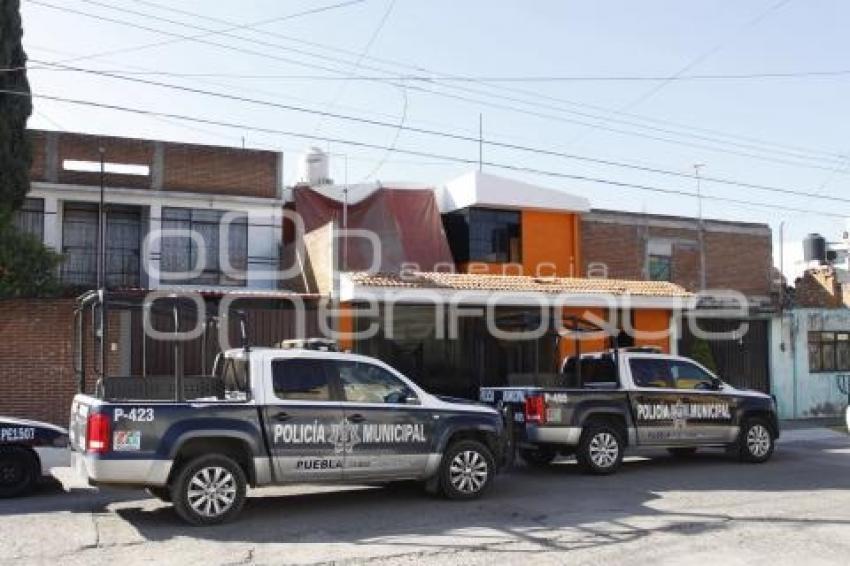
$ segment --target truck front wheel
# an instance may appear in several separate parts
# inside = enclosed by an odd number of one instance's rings
[[[757,417],[748,419],[742,426],[737,445],[740,460],[745,462],[760,463],[767,461],[771,457],[774,450],[774,435],[771,428],[765,420]]]
[[[0,498],[9,498],[23,495],[32,490],[38,479],[39,468],[37,456],[29,449],[17,446],[8,446],[0,448]]]
[[[209,455],[195,458],[182,467],[171,486],[171,497],[176,511],[181,518],[193,525],[209,525],[221,523],[234,518],[242,509],[246,495],[246,476],[241,467],[232,459],[223,455]]]
[[[593,474],[602,475],[613,473],[620,466],[623,456],[624,444],[623,435],[617,427],[605,422],[599,422],[588,424],[582,434],[576,456],[579,466],[585,471]]]
[[[461,440],[450,445],[443,456],[440,471],[440,485],[443,495],[450,499],[472,499],[481,495],[489,486],[495,473],[495,460],[490,450],[483,444],[475,440]]]

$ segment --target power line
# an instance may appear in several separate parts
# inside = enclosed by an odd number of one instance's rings
[[[145,44],[125,47],[73,59],[75,61],[98,57],[131,52],[168,45],[186,40],[192,40],[214,35],[224,35],[231,31],[248,30],[259,26],[325,12],[362,3],[367,0],[348,0],[339,3],[317,7],[299,12],[278,16],[244,24],[235,24],[223,29],[215,30],[206,30],[202,33],[185,39],[180,38]],[[90,0],[81,0],[86,3],[109,9],[144,15],[145,14],[115,7],[107,4]],[[164,20],[168,22],[183,25],[182,23],[171,20]]]
[[[312,103],[316,101],[312,98],[309,99],[290,95],[271,90],[260,89],[239,85],[239,92],[248,92],[271,96],[277,99],[287,99],[303,103]],[[391,114],[386,112],[381,112],[357,106],[339,104],[338,107],[356,113],[383,118],[398,119],[398,113]],[[406,122],[432,126],[442,128],[456,128],[458,124],[425,120],[412,120],[408,118]],[[31,46],[31,48],[66,57],[74,57],[76,53],[39,46]],[[193,79],[192,82],[200,84],[209,85],[233,90],[233,84],[201,79]],[[26,70],[50,70],[64,72],[77,72],[70,69],[56,67],[30,66]],[[126,68],[140,70],[142,75],[157,73],[154,69],[126,63]],[[125,70],[116,71],[104,70],[108,72],[119,72],[123,74],[127,74]],[[473,133],[479,132],[477,126]],[[464,130],[472,133],[473,129]],[[129,74],[133,75],[132,70]]]
[[[470,82],[476,82],[485,87],[490,87],[500,91],[517,93],[539,99],[604,112],[608,115],[617,114],[634,118],[648,122],[710,133],[721,136],[771,146],[788,148],[814,154],[818,154],[834,159],[844,160],[844,156],[834,154],[829,152],[774,142],[697,126],[680,124],[672,121],[629,113],[585,103],[572,101],[561,98],[546,95],[540,92],[497,85],[489,85],[479,79],[474,79]],[[356,56],[354,52],[334,46],[327,45],[306,39],[291,37],[276,31],[253,29],[252,33],[273,37],[297,43],[299,46],[308,45],[328,51]],[[227,24],[232,22],[204,14],[177,8],[149,0],[137,0],[136,3],[146,5],[161,10],[218,23]],[[424,72],[430,75],[440,75],[441,73],[419,66],[369,55],[366,59],[400,68],[411,69],[420,73]],[[758,23],[758,19],[765,17],[782,5],[775,6],[747,24],[751,25]],[[320,56],[277,44],[278,48],[290,50],[314,57]],[[464,76],[450,75],[450,78],[463,80]],[[250,42],[250,38],[234,36]],[[562,107],[558,111],[572,112]],[[486,95],[490,94],[476,91]]]
[[[69,98],[10,90],[0,89],[0,93],[21,96],[44,99],[59,102],[149,116],[155,116],[211,125],[271,134],[290,136],[385,151],[388,147],[361,141],[312,135],[305,133],[279,129],[241,124],[177,114]],[[570,174],[560,172],[513,165],[490,161],[482,161],[488,167],[565,179],[603,184],[623,188],[635,189],[677,196],[696,197],[696,193],[675,189],[670,189],[648,185],[595,177]],[[702,195],[703,199],[749,206],[753,206],[799,213],[815,214],[827,217],[846,219],[850,214],[816,210],[709,195]],[[464,158],[455,156],[395,147],[394,152],[470,165],[478,164],[478,158]]]
[[[406,81],[430,83],[503,82],[587,82],[608,81],[613,82],[628,81],[651,82],[668,80],[669,77],[630,75],[590,76],[473,76],[429,75],[398,75],[370,76],[366,75],[346,77],[342,76],[260,73],[189,72],[164,71],[160,70],[142,71],[129,71],[118,69],[102,69],[107,71],[138,75],[153,75],[177,77],[201,78],[272,79],[303,81],[341,82],[354,81],[370,82],[399,81]],[[708,80],[731,80],[835,77],[850,75],[850,69],[826,71],[803,71],[736,74],[689,75],[676,77],[673,81]],[[102,52],[98,54],[72,58],[74,62],[85,59],[107,56],[115,52]],[[5,72],[23,69],[24,68],[0,69]],[[44,67],[38,70],[51,70]]]
[[[620,111],[629,111],[654,96],[668,85],[674,82],[675,78],[686,73],[723,48],[723,42],[718,44],[694,58],[665,80],[658,84],[654,85],[648,90],[644,92],[624,106],[618,109]],[[750,19],[737,29],[736,32],[740,32],[747,28],[754,27],[770,15],[788,4],[792,0],[779,0],[766,9],[761,11],[756,17]],[[572,141],[575,142],[598,129],[610,120],[612,114],[609,114],[600,125],[592,128],[583,132]]]
[[[386,8],[377,25],[370,36],[353,65],[353,72],[356,73],[359,69],[363,58],[367,56],[372,46],[379,36],[395,6],[397,0],[389,0]],[[333,109],[343,94],[348,83],[343,80],[328,105],[328,109]],[[324,124],[324,118],[320,118],[315,128],[315,132],[320,131]],[[407,108],[407,97],[405,92],[405,100],[404,113],[400,121],[403,124]],[[352,72],[345,78],[352,78]]]
[[[801,150],[813,155],[809,157],[788,151],[766,150],[753,145],[717,140],[695,134],[683,133],[636,123],[610,117],[611,109],[599,109],[609,113],[608,117],[602,117],[528,101],[511,97],[501,96],[477,90],[455,86],[450,88],[516,102],[533,107],[542,107],[590,118],[622,123],[641,128],[663,132],[679,136],[692,137],[715,143],[720,143],[787,155],[795,159],[804,159],[829,162],[829,166],[821,166],[807,163],[803,163],[720,147],[683,141],[600,125],[596,123],[577,120],[467,97],[408,85],[409,89],[448,98],[526,114],[542,118],[556,120],[581,126],[590,127],[625,135],[636,136],[660,142],[700,148],[775,163],[821,170],[832,171],[836,160],[843,157],[816,150]],[[215,42],[187,35],[176,34],[159,29],[51,4],[42,0],[29,0],[32,3],[63,11],[170,36],[185,40],[195,41],[233,51],[267,58],[313,69],[321,69],[332,73],[345,74],[341,70],[307,63],[289,58],[277,56],[272,54]],[[221,33],[224,35],[245,41],[286,51],[291,51],[316,58],[338,62],[341,60],[306,51],[228,33]],[[208,32],[217,31],[195,25],[130,10],[111,7],[111,9]],[[225,21],[197,14],[197,17],[225,22]],[[389,79],[387,83],[399,87],[404,86]],[[268,34],[289,39],[285,35],[262,32]],[[815,157],[814,153],[819,153],[827,157]],[[783,146],[770,142],[766,142],[777,147]],[[83,58],[92,58],[98,55],[90,55]],[[375,67],[365,67],[384,72]],[[151,2],[143,2],[150,5],[157,5]],[[176,10],[182,14],[187,11]]]
[[[511,143],[479,139],[472,136],[417,127],[408,125],[320,110],[299,106],[179,85],[135,77],[127,77],[102,71],[37,60],[32,60],[39,64],[54,65],[93,75],[191,93],[258,105],[374,126],[408,131],[413,133],[441,137],[457,141],[483,143],[488,146],[580,161],[601,165],[630,169],[648,173],[691,179],[691,175],[683,172],[626,163]],[[704,177],[704,181],[790,195],[849,203],[850,199],[829,195],[825,195],[784,188],[739,181],[718,177]]]

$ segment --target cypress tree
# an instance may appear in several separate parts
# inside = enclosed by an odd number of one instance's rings
[[[26,72],[26,57],[21,40],[23,33],[20,11],[20,0],[1,0],[0,5],[0,69],[4,69],[0,74],[0,222],[10,222],[11,211],[20,207],[29,188],[29,175],[32,159],[32,155],[26,128],[27,121],[32,111],[32,103],[29,96],[30,90]],[[25,92],[25,96],[7,93],[2,91]]]
[[[45,247],[39,239],[18,231],[13,223],[14,211],[21,207],[30,187],[29,175],[32,162],[32,154],[26,125],[33,109],[26,72],[26,57],[21,40],[23,35],[19,0],[0,0],[0,298],[42,296],[52,295],[59,291],[55,272],[61,257]]]

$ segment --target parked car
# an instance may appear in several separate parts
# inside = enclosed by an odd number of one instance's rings
[[[50,477],[52,468],[69,465],[68,436],[66,429],[47,423],[0,416],[0,498],[16,497],[29,493],[42,477]]]
[[[775,401],[767,394],[733,388],[695,361],[683,357],[636,349],[620,349],[567,359],[561,374],[553,377],[551,386],[484,387],[480,391],[480,400],[496,406],[507,406],[514,415],[515,443],[523,459],[530,465],[547,465],[559,454],[574,454],[581,467],[594,474],[610,474],[620,466],[626,449],[665,448],[676,457],[689,456],[702,447],[725,447],[747,462],[765,462],[771,457],[779,430]]]
[[[160,499],[172,502],[177,513],[190,524],[203,525],[222,522],[237,515],[245,502],[246,488],[293,482],[324,483],[347,482],[369,483],[420,479],[430,492],[440,492],[450,499],[473,499],[487,491],[501,462],[503,423],[498,411],[481,404],[448,400],[429,394],[388,365],[368,357],[313,348],[232,349],[219,356],[212,376],[108,377],[101,379],[98,395],[76,394],[71,410],[70,427],[73,466],[93,485],[143,486]]]

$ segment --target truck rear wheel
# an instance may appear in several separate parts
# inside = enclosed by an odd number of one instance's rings
[[[528,466],[539,468],[548,466],[555,458],[557,454],[554,450],[547,448],[539,448],[535,449],[522,449],[519,453]]]
[[[39,472],[38,458],[32,451],[26,448],[17,446],[8,446],[0,448],[0,498],[11,498],[26,494],[35,486]]]
[[[617,470],[622,462],[624,446],[623,435],[619,428],[606,422],[599,422],[588,424],[582,434],[576,454],[576,458],[580,467],[586,472],[599,475],[610,474]]]
[[[230,520],[240,512],[245,502],[247,481],[244,471],[235,461],[225,455],[209,455],[195,458],[182,467],[171,486],[171,496],[176,511],[181,518],[193,525],[209,525],[221,523]]]
[[[450,499],[472,499],[481,495],[489,486],[496,471],[494,458],[490,450],[483,444],[475,440],[461,440],[450,445],[443,456],[440,471],[440,488],[444,496]]]

